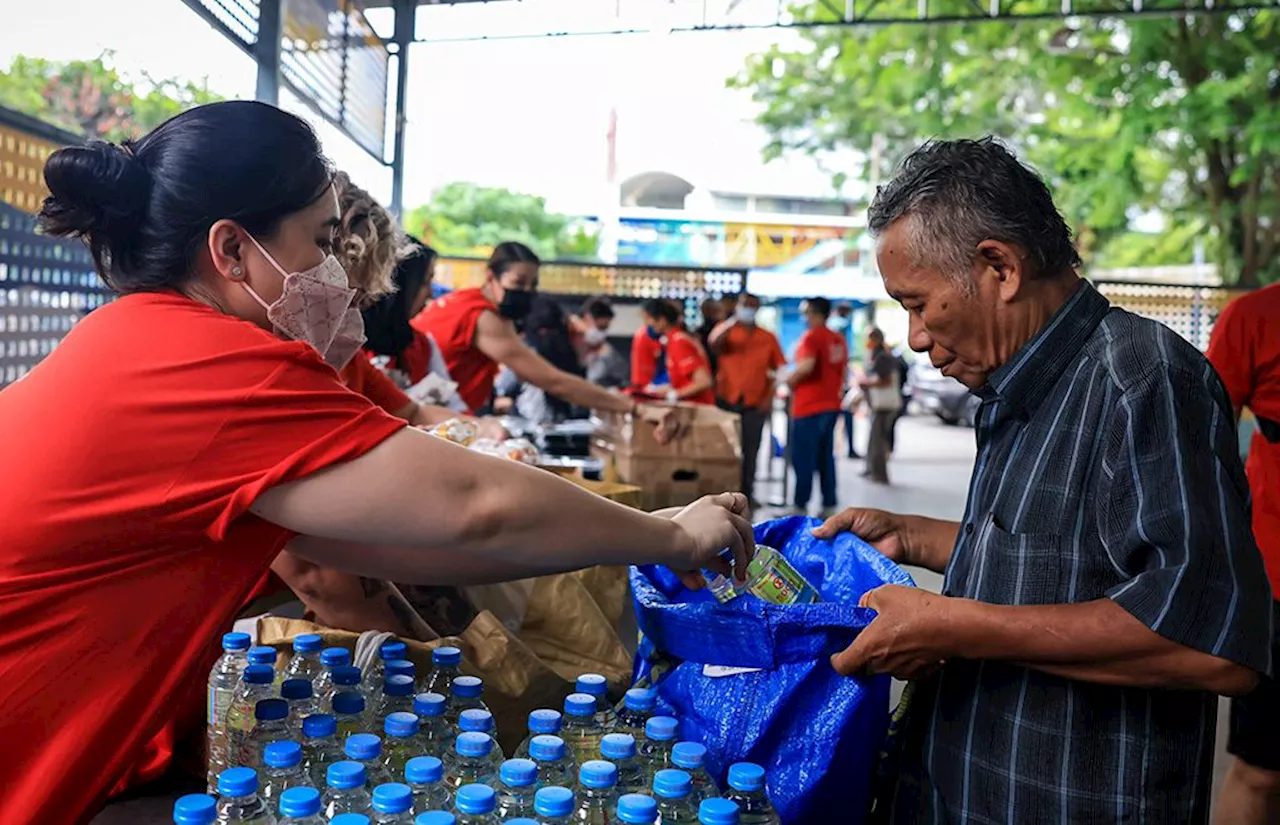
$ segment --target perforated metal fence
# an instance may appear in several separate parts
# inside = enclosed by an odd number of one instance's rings
[[[1202,351],[1207,348],[1213,326],[1222,310],[1235,297],[1244,294],[1244,290],[1214,286],[1126,282],[1100,280],[1094,282],[1101,293],[1117,306],[1139,315],[1156,320],[1168,326]]]

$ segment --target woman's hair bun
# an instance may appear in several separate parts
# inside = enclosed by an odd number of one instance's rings
[[[44,168],[45,182],[52,194],[44,202],[40,215],[41,228],[48,234],[59,236],[75,235],[90,236],[93,246],[117,247],[141,222],[150,192],[151,179],[146,167],[134,155],[129,141],[120,146],[103,141],[94,141],[85,145],[62,148],[51,155]]]

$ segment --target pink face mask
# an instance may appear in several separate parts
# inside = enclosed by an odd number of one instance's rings
[[[256,239],[250,236],[253,243],[282,276],[283,285],[280,297],[269,305],[246,283],[241,283],[247,291],[265,310],[278,336],[311,344],[335,370],[342,370],[365,342],[363,318],[358,308],[351,306],[357,291],[349,287],[346,272],[332,253],[318,265],[302,272],[287,273]]]

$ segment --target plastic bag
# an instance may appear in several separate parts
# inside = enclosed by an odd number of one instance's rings
[[[864,592],[884,584],[913,584],[908,574],[857,537],[845,534],[830,542],[814,539],[809,531],[820,522],[800,516],[756,525],[756,539],[781,551],[824,596],[820,604],[781,607],[746,595],[722,606],[706,591],[688,591],[671,571],[658,567],[632,568],[631,581],[639,626],[645,637],[636,661],[637,683],[657,685],[661,706],[681,720],[680,738],[706,745],[708,768],[723,786],[729,766],[742,760],[763,764],[767,773],[767,790],[784,823],[863,823],[870,807],[876,761],[889,724],[889,677],[841,677],[830,667],[829,656],[845,648],[876,613],[856,606]]]

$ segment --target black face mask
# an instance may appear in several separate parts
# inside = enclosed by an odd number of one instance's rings
[[[524,320],[529,314],[532,309],[535,292],[531,290],[523,290],[505,289],[503,297],[498,306],[498,313],[504,318],[518,322]]]

